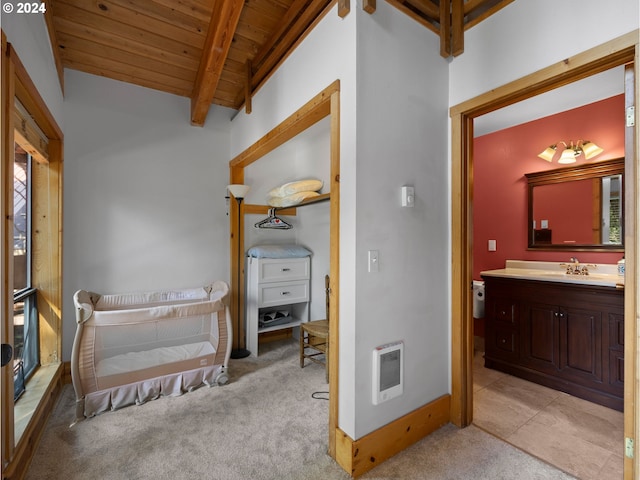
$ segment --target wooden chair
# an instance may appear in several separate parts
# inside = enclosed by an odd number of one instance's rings
[[[329,276],[325,275],[325,282],[326,304],[326,319],[318,320],[302,323],[300,327],[300,367],[304,368],[306,359],[325,366],[325,373],[327,384],[329,380],[329,282]],[[315,357],[324,355],[324,360]]]

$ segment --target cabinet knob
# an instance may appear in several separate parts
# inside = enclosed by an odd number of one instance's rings
[[[503,338],[501,341],[502,344],[505,344],[506,343],[506,339]]]
[[[281,270],[282,272],[286,272],[290,271],[290,268],[282,268]]]
[[[290,295],[291,292],[289,291],[284,291],[279,294],[283,295],[281,296]]]

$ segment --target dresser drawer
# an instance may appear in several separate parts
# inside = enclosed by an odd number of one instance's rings
[[[274,283],[259,287],[259,292],[258,307],[265,307],[296,303],[309,301],[309,281],[282,282]]]
[[[310,262],[308,256],[303,258],[279,259],[262,259],[258,274],[258,283],[273,282],[279,282],[295,280],[310,279]]]
[[[504,322],[512,324],[516,324],[518,320],[518,305],[514,302],[508,299],[496,298],[494,305],[494,317],[496,321]]]

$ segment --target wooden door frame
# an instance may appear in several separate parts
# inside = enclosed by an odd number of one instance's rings
[[[330,301],[329,320],[330,324],[329,351],[329,430],[328,451],[332,458],[336,458],[336,434],[338,418],[338,409],[339,335],[339,264],[340,146],[340,81],[336,80],[268,133],[229,162],[231,184],[244,182],[244,168],[259,160],[267,154],[324,118],[330,116],[330,273],[329,297]],[[269,207],[265,205],[242,205],[240,213],[240,232],[237,225],[238,208],[236,202],[230,202],[230,268],[232,285],[238,285],[238,275],[242,289],[238,292],[231,288],[231,310],[233,318],[240,313],[242,319],[245,295],[244,268],[238,269],[238,256],[244,249],[244,213],[256,213],[267,214]],[[236,305],[240,305],[240,312],[236,312]],[[239,335],[244,335],[243,326]],[[235,241],[238,234],[240,242]],[[236,300],[239,293],[240,303]]]
[[[599,46],[569,58],[450,108],[451,125],[452,189],[451,205],[452,217],[451,243],[452,259],[452,303],[451,308],[452,334],[452,358],[451,422],[460,427],[470,426],[473,418],[473,383],[472,372],[473,350],[472,311],[472,282],[473,274],[472,251],[473,147],[473,119],[479,116],[612,68],[633,63],[635,74],[635,98],[640,98],[638,77],[639,63],[639,32],[636,30]],[[625,298],[625,378],[624,439],[639,439],[640,427],[636,407],[640,392],[637,363],[639,348],[637,318],[638,295],[636,274],[640,257],[636,219],[639,211],[639,176],[636,168],[639,146],[638,124],[637,119],[635,127],[627,129],[625,153],[625,255],[626,259]],[[624,479],[631,479],[640,473],[637,453],[634,458],[624,457]]]

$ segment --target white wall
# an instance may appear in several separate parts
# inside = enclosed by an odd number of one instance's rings
[[[370,15],[355,7],[358,18],[357,182],[356,323],[357,341],[352,346],[355,350],[355,439],[449,392],[449,286],[448,282],[449,258],[447,132],[447,80],[448,62],[439,56],[439,41],[436,35],[385,2],[379,2],[375,13]],[[372,405],[372,352],[376,346],[398,340],[403,340],[405,360],[404,392],[402,396],[377,406]],[[400,192],[403,185],[414,186],[416,199],[414,208],[402,208]],[[368,249],[380,250],[379,273],[368,273]]]
[[[537,0],[533,1],[517,1],[465,32],[465,52],[452,61],[450,69],[450,105],[453,106],[505,84],[632,31],[640,26],[639,2],[635,0],[620,0],[613,2],[603,2],[599,0]]]
[[[224,200],[228,178],[230,111],[213,107],[203,128],[190,126],[188,99],[75,71],[67,71],[65,79],[67,92],[64,105],[65,128],[64,203],[64,293],[63,342],[64,360],[69,360],[75,328],[72,294],[80,288],[102,293],[112,293],[201,286],[217,279],[229,281],[228,239],[229,227]]]
[[[29,74],[37,89],[60,128],[64,131],[62,112],[63,97],[54,62],[50,43],[43,14],[0,14],[0,24],[7,37],[7,41],[11,43]]]
[[[250,145],[337,78],[341,83],[341,139],[340,316],[340,428],[356,439],[449,391],[447,269],[448,234],[446,201],[441,200],[447,196],[447,62],[439,57],[438,37],[384,2],[373,16],[363,12],[361,6],[352,5],[351,13],[342,21],[334,10],[328,15],[254,98],[252,115],[239,114],[232,126],[232,153],[236,153]],[[375,408],[371,401],[371,357],[374,346],[400,339],[406,341],[405,395]],[[411,210],[401,210],[399,192],[403,184],[415,185],[417,193],[417,206]],[[367,274],[367,249],[380,249],[381,271],[377,274]]]

